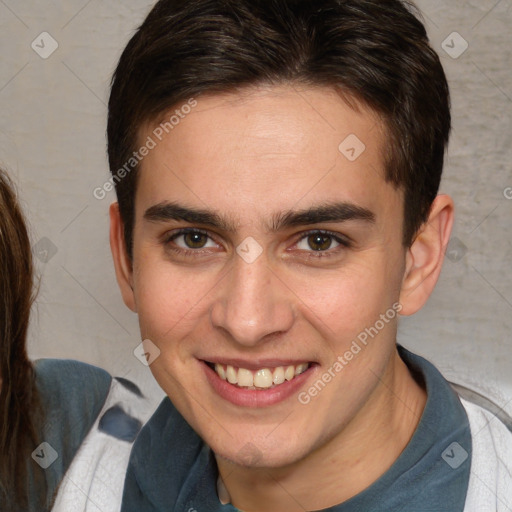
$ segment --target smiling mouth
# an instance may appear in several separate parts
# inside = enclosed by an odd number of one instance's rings
[[[253,371],[249,369],[235,367],[230,365],[216,364],[205,361],[206,364],[223,380],[239,388],[255,390],[263,390],[273,388],[293,379],[306,371],[311,367],[310,363],[303,363],[296,365],[280,366],[272,368],[264,368]]]

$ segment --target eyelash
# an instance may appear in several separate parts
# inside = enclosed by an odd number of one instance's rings
[[[316,234],[330,237],[336,242],[340,244],[340,246],[332,250],[329,249],[325,251],[304,251],[308,253],[308,257],[319,258],[334,257],[340,248],[347,249],[352,247],[352,243],[347,237],[343,237],[336,233],[324,230],[320,230],[310,230],[302,233],[294,245],[308,237]],[[215,239],[211,237],[209,233],[200,229],[194,228],[183,228],[176,232],[168,235],[163,240],[163,244],[171,251],[178,254],[188,256],[199,256],[203,251],[203,249],[186,249],[179,247],[172,247],[171,244],[173,241],[181,236],[188,234],[200,234],[205,236],[215,242]]]
[[[214,239],[205,231],[199,229],[191,228],[185,228],[173,233],[165,236],[163,242],[164,246],[169,250],[175,253],[182,255],[197,255],[203,251],[203,249],[186,249],[179,247],[174,247],[170,245],[173,241],[181,236],[188,234],[200,234],[206,236],[212,240]]]
[[[336,233],[324,230],[317,230],[310,230],[300,234],[300,238],[296,241],[294,245],[298,244],[298,243],[312,235],[319,235],[331,237],[334,241],[340,244],[340,246],[333,249],[329,249],[325,251],[305,251],[309,258],[327,258],[336,256],[342,249],[347,249],[352,247],[352,243],[348,238]]]

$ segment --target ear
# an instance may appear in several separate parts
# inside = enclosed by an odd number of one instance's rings
[[[124,226],[120,214],[118,203],[113,203],[110,207],[109,213],[110,215],[110,243],[115,269],[117,281],[120,288],[125,305],[135,313],[137,310],[133,287],[133,274],[132,263],[127,253],[124,235]]]
[[[428,220],[423,224],[410,248],[407,250],[405,270],[400,295],[400,302],[402,306],[401,315],[411,315],[417,312],[426,303],[436,284],[440,274],[446,249],[449,242],[454,220],[454,206],[453,201],[448,195],[438,195],[432,204]]]

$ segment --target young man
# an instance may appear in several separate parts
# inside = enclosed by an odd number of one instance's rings
[[[396,344],[398,315],[412,315],[424,305],[437,282],[453,222],[453,201],[446,195],[437,195],[450,127],[449,93],[442,67],[410,5],[398,0],[160,0],[129,43],[115,72],[109,106],[109,160],[119,202],[111,207],[111,242],[117,277],[125,303],[137,313],[150,369],[167,396],[134,445],[125,483],[122,511],[202,511],[289,512],[325,509],[336,511],[414,511],[511,510],[511,434],[493,415],[460,399],[432,365]]]

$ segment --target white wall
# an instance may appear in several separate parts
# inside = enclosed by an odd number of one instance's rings
[[[136,379],[156,398],[161,397],[147,370],[131,353],[140,341],[136,317],[123,306],[115,281],[108,243],[107,211],[114,194],[101,201],[93,198],[93,189],[108,179],[105,147],[106,107],[109,79],[122,48],[153,2],[145,0],[70,0],[63,2],[27,0],[4,0],[0,2],[0,44],[3,52],[0,64],[0,164],[9,169],[21,188],[35,243],[44,238],[51,240],[36,246],[41,253],[54,247],[57,252],[47,263],[37,262],[42,281],[30,336],[32,357],[70,357],[103,366],[114,374]],[[401,323],[400,342],[434,361],[449,378],[464,381],[489,394],[512,413],[512,359],[510,355],[512,324],[512,199],[507,200],[503,192],[512,185],[512,0],[422,0],[419,4],[424,14],[433,44],[439,52],[450,81],[453,99],[454,130],[442,190],[453,195],[459,208],[454,235],[460,242],[450,254],[461,261],[447,261],[438,287],[427,307],[418,315]],[[48,59],[43,59],[30,47],[33,40],[47,30],[60,46]],[[455,60],[441,46],[454,55],[464,48],[456,30],[470,46]],[[42,53],[52,47],[49,39],[36,39]],[[462,257],[461,244],[468,250]]]

